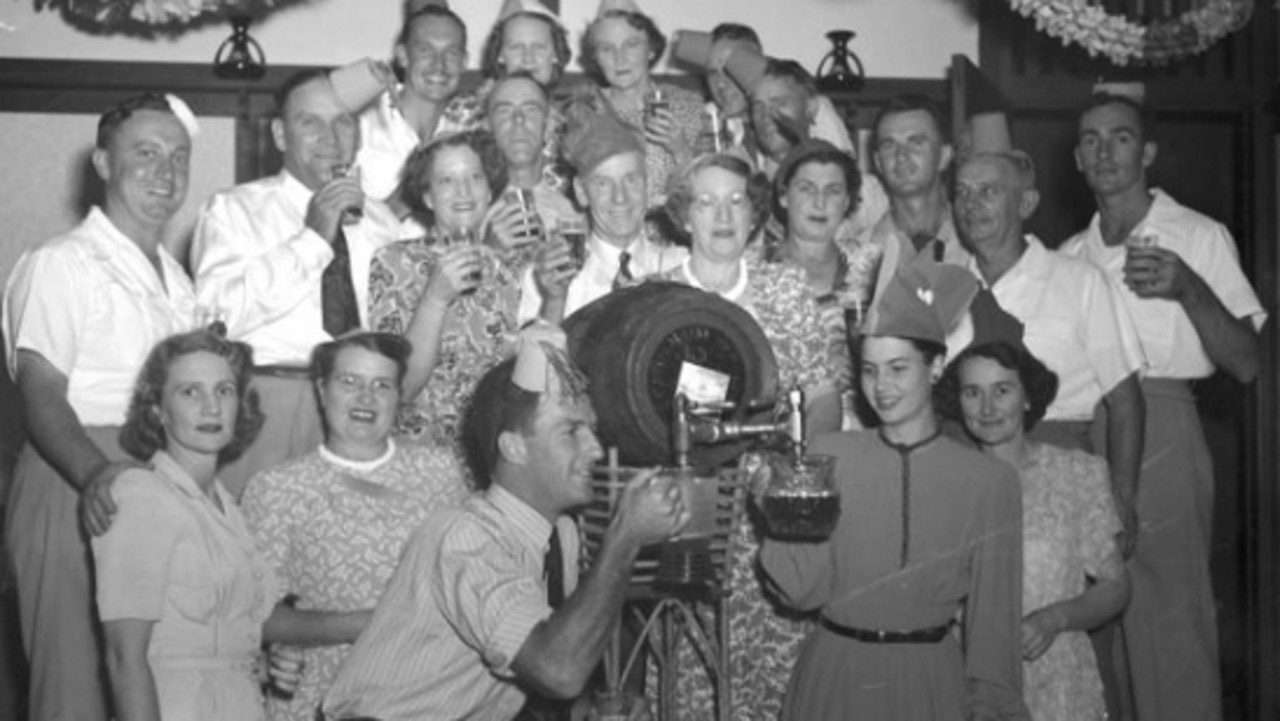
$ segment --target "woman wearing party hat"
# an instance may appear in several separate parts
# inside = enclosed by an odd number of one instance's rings
[[[976,280],[962,269],[947,266],[911,267],[899,274],[889,286],[861,344],[859,372],[862,392],[881,422],[874,430],[826,435],[812,440],[810,452],[836,456],[835,474],[843,511],[832,537],[818,544],[765,540],[760,555],[761,565],[786,605],[801,611],[818,611],[819,627],[807,638],[789,684],[781,718],[813,721],[855,718],[873,721],[960,721],[964,719],[1029,719],[1022,700],[1019,649],[1021,576],[1021,509],[1018,479],[1011,468],[940,435],[931,393],[943,370],[946,331],[976,293]]]

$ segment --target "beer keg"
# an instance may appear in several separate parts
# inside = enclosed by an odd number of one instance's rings
[[[612,292],[574,313],[564,323],[571,357],[590,380],[590,393],[602,442],[618,448],[621,462],[633,466],[671,465],[672,457],[670,433],[673,401],[682,374],[691,367],[709,370],[728,377],[725,399],[734,406],[725,418],[748,421],[770,414],[778,393],[778,367],[766,336],[748,312],[715,294],[674,282],[651,281]],[[691,462],[697,468],[710,468],[736,457],[745,449],[747,441],[693,447]]]

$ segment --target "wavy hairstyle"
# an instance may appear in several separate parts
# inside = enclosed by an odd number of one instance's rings
[[[238,458],[257,436],[264,422],[257,392],[249,387],[253,363],[252,348],[246,343],[228,340],[221,335],[205,330],[197,330],[168,337],[157,344],[149,354],[139,374],[119,437],[120,447],[139,460],[148,460],[156,451],[165,449],[169,440],[160,419],[159,409],[163,401],[163,393],[172,363],[179,358],[197,352],[209,352],[226,360],[233,372],[239,404],[232,441],[218,453],[218,465],[224,465]]]
[[[763,174],[755,172],[749,162],[734,154],[722,153],[708,153],[696,157],[672,174],[669,179],[667,200],[663,207],[671,226],[671,230],[681,236],[678,240],[688,244],[690,240],[685,227],[694,198],[692,183],[694,177],[703,170],[717,168],[727,171],[746,180],[748,200],[752,209],[752,220],[749,238],[753,239],[768,217],[771,198],[769,182]]]
[[[540,20],[548,25],[552,40],[552,47],[555,58],[551,83],[557,83],[572,58],[573,52],[565,28],[544,15],[521,11],[494,25],[486,39],[481,58],[481,76],[489,80],[507,76],[508,70],[501,61],[501,56],[506,26],[511,20],[522,17]]]
[[[621,10],[611,10],[596,18],[587,27],[580,39],[579,62],[586,74],[602,86],[609,85],[595,54],[594,28],[600,21],[613,18],[620,18],[627,22],[632,28],[643,31],[647,37],[650,54],[647,66],[651,69],[656,66],[666,50],[667,41],[653,20],[646,14]]]
[[[1024,431],[1029,432],[1043,418],[1047,409],[1058,393],[1059,377],[1024,347],[1005,341],[992,341],[965,348],[947,367],[942,378],[935,388],[935,403],[943,416],[963,423],[964,419],[960,400],[961,386],[959,378],[960,369],[965,362],[974,358],[986,358],[1005,368],[1016,372],[1027,396],[1029,407],[1024,416],[1023,423]]]
[[[487,130],[478,128],[437,137],[424,145],[418,146],[407,158],[401,172],[402,199],[423,221],[424,227],[431,227],[434,223],[434,215],[422,199],[431,190],[430,177],[435,160],[443,149],[455,147],[468,147],[476,153],[480,160],[492,197],[497,198],[508,182],[506,161],[491,133]]]

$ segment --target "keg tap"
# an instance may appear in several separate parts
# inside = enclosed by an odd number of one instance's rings
[[[774,407],[774,420],[763,422],[745,422],[718,418],[722,412],[734,408],[732,403],[698,404],[683,393],[677,393],[673,406],[672,443],[675,465],[680,468],[688,468],[690,451],[693,443],[708,444],[780,434],[788,439],[793,460],[803,459],[805,442],[804,393],[798,386],[787,392],[786,398]]]

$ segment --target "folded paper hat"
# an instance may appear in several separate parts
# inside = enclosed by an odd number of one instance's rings
[[[405,16],[409,17],[418,13],[430,6],[436,6],[445,9],[449,9],[448,0],[406,0],[405,7]]]
[[[643,14],[638,5],[632,0],[601,0],[597,14],[597,18],[601,17],[610,12],[617,11],[638,14]]]
[[[394,76],[389,66],[384,63],[365,58],[335,69],[329,75],[332,88],[339,101],[349,112],[357,113],[366,107],[384,92],[394,87]]]
[[[998,342],[1006,343],[1016,348],[1024,348],[1024,324],[1014,316],[1003,309],[990,291],[986,288],[979,290],[969,306],[969,312],[973,325],[973,338],[969,346],[973,347]]]
[[[1092,90],[1093,94],[1104,94],[1125,97],[1141,105],[1145,99],[1145,84],[1141,82],[1110,82],[1100,81],[1093,86]]]
[[[972,132],[972,150],[973,154],[984,153],[1004,153],[1013,149],[1007,115],[1003,112],[987,112],[973,115],[970,121]]]
[[[573,365],[568,355],[566,335],[560,327],[543,321],[536,321],[527,325],[520,331],[517,341],[516,359],[512,374],[512,384],[529,392],[544,395],[551,399],[573,402],[586,397],[586,380]]]
[[[878,337],[896,337],[944,344],[948,332],[962,317],[978,290],[977,280],[970,272],[959,266],[926,262],[912,262],[900,270],[890,281],[869,322],[867,335]]]
[[[172,112],[187,132],[189,140],[194,141],[199,134],[200,128],[194,113],[186,102],[176,95],[171,93],[165,93],[164,97],[167,104]]]
[[[544,4],[538,0],[506,0],[501,8],[497,22],[502,22],[515,15],[523,13],[543,16],[551,20],[557,25],[561,24],[560,18]]]
[[[749,94],[753,94],[764,78],[765,70],[767,66],[767,58],[756,48],[744,45],[740,45],[730,53],[725,62],[724,70],[741,88]]]
[[[676,61],[696,67],[704,71],[709,66],[713,39],[711,33],[687,30],[677,30],[674,35],[672,56]]]
[[[590,107],[586,102],[574,102],[566,111],[567,127],[564,145],[565,156],[575,169],[580,177],[589,173],[606,160],[614,156],[631,152],[643,154],[644,148],[635,131],[627,126],[607,109]]]

